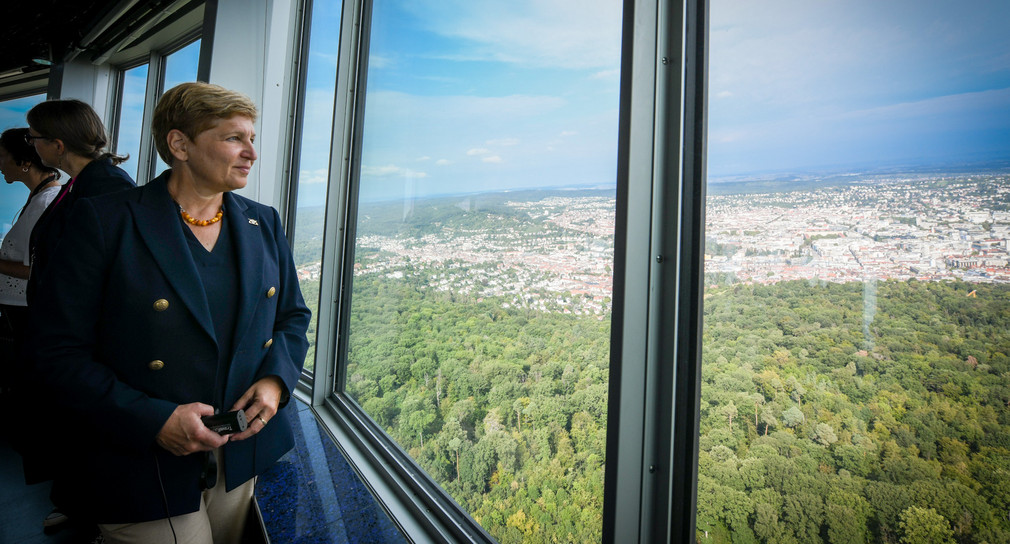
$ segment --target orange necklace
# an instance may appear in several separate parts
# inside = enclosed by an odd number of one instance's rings
[[[224,210],[223,205],[214,217],[204,220],[196,219],[191,216],[179,205],[179,208],[182,219],[187,223],[194,226],[202,227],[211,225],[218,222],[222,219]]]

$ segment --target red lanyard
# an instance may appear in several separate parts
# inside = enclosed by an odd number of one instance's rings
[[[51,208],[54,209],[64,197],[68,193],[69,193],[77,177],[74,177],[68,182],[64,191],[61,191],[61,193],[56,200],[52,205]]]

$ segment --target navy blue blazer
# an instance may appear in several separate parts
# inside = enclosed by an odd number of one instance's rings
[[[58,478],[69,511],[101,523],[133,523],[198,511],[203,454],[175,456],[155,444],[155,437],[178,405],[197,401],[213,405],[219,352],[207,298],[178,217],[178,209],[167,190],[168,171],[149,184],[136,189],[78,201],[32,310],[35,379],[49,389],[75,430],[64,443],[68,471]],[[237,320],[226,382],[222,410],[227,410],[256,380],[273,375],[283,380],[288,397],[298,381],[308,346],[306,332],[310,317],[299,288],[291,253],[276,210],[242,197],[224,193],[225,228],[231,228],[239,267]],[[222,449],[228,491],[263,471],[293,446],[293,438],[284,407],[260,433],[246,440],[226,444]]]
[[[123,170],[107,159],[96,159],[84,167],[68,190],[67,183],[62,187],[60,193],[50,206],[41,214],[32,231],[29,244],[32,266],[27,289],[28,300],[31,301],[55,248],[62,238],[70,212],[77,200],[129,189],[136,187],[134,180]]]

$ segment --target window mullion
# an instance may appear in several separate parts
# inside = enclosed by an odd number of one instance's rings
[[[153,116],[154,107],[161,94],[165,70],[165,57],[157,52],[152,52],[149,57],[146,91],[144,103],[143,127],[150,127]],[[145,137],[141,137],[140,150],[138,154],[137,185],[143,185],[153,179],[158,173],[154,172],[156,162],[155,158],[156,150],[152,136],[149,131],[145,131]]]

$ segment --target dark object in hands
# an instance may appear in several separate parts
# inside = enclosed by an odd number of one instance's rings
[[[248,423],[244,411],[239,410],[231,412],[218,414],[208,416],[204,416],[201,418],[205,426],[221,435],[225,435],[240,432],[246,430]]]

